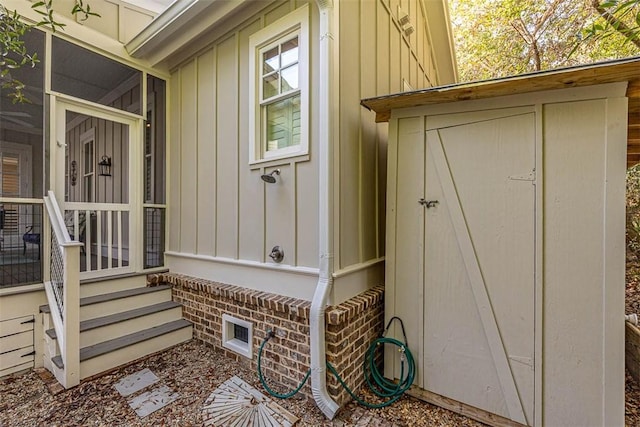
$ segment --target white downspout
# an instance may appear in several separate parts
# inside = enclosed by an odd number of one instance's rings
[[[333,419],[339,408],[338,404],[329,396],[326,385],[325,320],[325,309],[333,282],[334,259],[333,234],[334,229],[333,212],[334,183],[333,174],[334,129],[332,102],[335,77],[333,60],[335,40],[333,30],[335,17],[334,0],[316,0],[320,13],[319,31],[320,35],[319,58],[319,131],[318,135],[319,155],[319,278],[310,309],[311,386],[314,399],[318,407],[328,419]]]

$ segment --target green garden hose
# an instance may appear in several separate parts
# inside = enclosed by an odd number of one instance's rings
[[[350,396],[359,404],[368,408],[380,408],[390,405],[399,399],[411,386],[415,378],[415,362],[408,346],[404,326],[401,319],[394,317],[387,324],[383,336],[375,340],[369,347],[365,355],[363,370],[366,382],[373,393],[379,397],[389,399],[381,403],[375,404],[366,402],[356,396],[353,392],[344,382],[334,367],[327,361],[327,367]],[[384,344],[395,345],[400,353],[400,381],[396,382],[384,378],[375,362],[376,351],[380,348],[384,348]],[[269,339],[274,338],[274,333],[270,330],[259,348],[257,369],[260,382],[268,393],[276,398],[287,399],[299,392],[310,376],[311,370],[309,369],[300,384],[291,392],[281,394],[274,391],[268,386],[262,372],[261,362],[264,348]],[[385,337],[390,325],[395,320],[399,320],[404,338],[404,343],[392,338]]]

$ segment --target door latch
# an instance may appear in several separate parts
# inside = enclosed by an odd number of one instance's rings
[[[439,202],[438,200],[430,200],[428,201],[423,198],[422,198],[417,202],[420,204],[424,206],[428,209],[436,206]]]

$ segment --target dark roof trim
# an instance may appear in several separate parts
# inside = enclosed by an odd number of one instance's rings
[[[361,105],[376,113],[376,122],[387,122],[393,109],[413,107],[434,104],[488,98],[546,90],[583,86],[624,81],[640,81],[640,57],[625,59],[526,74],[483,81],[450,85],[366,99],[361,101]]]

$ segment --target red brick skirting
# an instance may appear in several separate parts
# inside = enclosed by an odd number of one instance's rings
[[[297,385],[309,369],[310,363],[309,334],[309,320],[310,302],[284,296],[172,273],[148,275],[148,285],[171,284],[173,300],[183,305],[183,316],[194,324],[194,337],[219,349],[241,364],[256,369],[258,349],[268,330],[275,329],[276,337],[267,344],[263,356],[263,374],[269,381],[270,386],[280,392],[284,392]],[[326,347],[327,359],[338,371],[349,387],[356,391],[364,382],[362,368],[364,355],[371,342],[382,334],[384,319],[384,285],[379,285],[336,306],[328,307],[325,313],[326,325]],[[253,323],[253,359],[249,359],[222,347],[222,317],[224,313]],[[350,398],[332,375],[327,373],[328,391],[339,404],[345,404]],[[300,392],[311,399],[311,387],[307,383]]]

